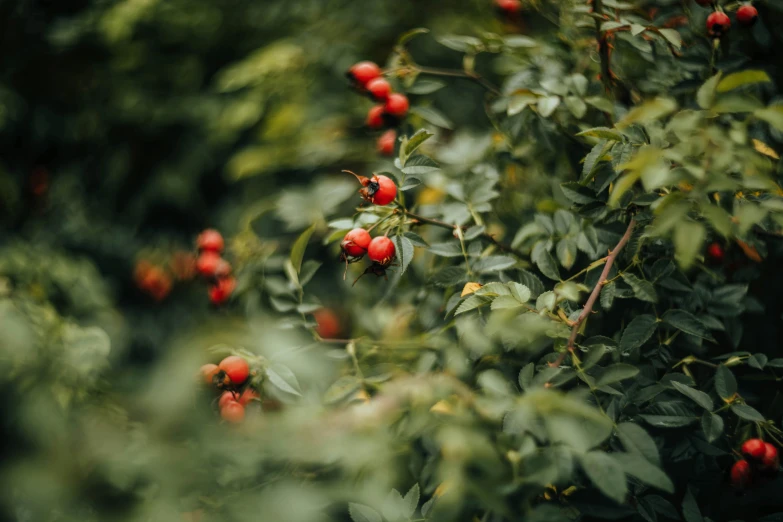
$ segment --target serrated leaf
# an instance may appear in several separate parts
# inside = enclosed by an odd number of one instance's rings
[[[575,135],[578,136],[594,137],[608,140],[619,141],[623,141],[623,135],[616,131],[606,127],[595,127],[580,132]]]
[[[301,396],[301,390],[297,379],[293,372],[288,367],[278,363],[275,363],[266,368],[266,376],[273,385],[279,389],[286,392],[297,396]]]
[[[530,300],[532,295],[530,289],[526,286],[516,282],[511,282],[507,284],[507,285],[512,296],[516,299],[521,303],[526,303]]]
[[[650,338],[657,328],[657,321],[654,316],[647,314],[643,314],[636,317],[630,322],[623,332],[620,344],[620,348],[625,351],[637,348],[641,346]]]
[[[605,155],[613,146],[615,142],[604,140],[602,140],[592,148],[590,152],[585,156],[583,164],[582,174],[580,179],[580,183],[585,184],[592,178],[596,171],[598,166]]]
[[[410,519],[414,513],[418,505],[420,498],[420,491],[419,484],[417,483],[409,489],[404,498],[405,508],[403,515]]]
[[[765,422],[764,416],[754,408],[746,404],[735,404],[731,406],[731,410],[738,416],[743,419],[754,422]]]
[[[635,366],[623,363],[618,363],[603,369],[598,378],[596,384],[597,387],[605,386],[619,382],[636,376],[640,370]]]
[[[594,485],[603,493],[608,497],[619,503],[623,503],[628,492],[625,474],[622,467],[619,463],[604,452],[596,451],[591,451],[581,457],[582,467],[585,473]]]
[[[473,265],[473,270],[479,273],[485,273],[507,269],[513,266],[517,263],[516,259],[508,256],[487,256],[489,257],[482,258],[476,261]]]
[[[722,364],[716,368],[715,383],[715,387],[716,391],[721,398],[725,400],[729,400],[733,398],[737,391],[737,382],[731,370]]]
[[[396,250],[396,255],[400,263],[401,268],[400,270],[400,274],[404,274],[412,260],[414,252],[414,247],[411,241],[406,236],[395,236],[393,240]]]
[[[659,452],[654,440],[643,428],[636,424],[629,422],[618,424],[617,429],[618,437],[627,451],[630,452],[638,453],[650,462],[656,465],[660,465],[660,459]]]
[[[349,513],[353,522],[383,522],[380,514],[372,508],[368,506],[355,503],[349,503]]]
[[[560,274],[556,262],[550,253],[544,248],[534,249],[533,255],[531,259],[536,265],[543,275],[551,279],[558,281],[560,280]]]
[[[405,175],[422,175],[434,172],[440,169],[439,165],[435,161],[428,157],[423,155],[414,155],[408,159],[405,166],[400,169]]]
[[[406,508],[402,495],[396,489],[392,489],[384,501],[381,512],[385,519],[390,522],[395,522],[404,518],[403,512]]]
[[[705,412],[701,419],[701,424],[706,438],[709,443],[711,443],[718,439],[722,433],[724,428],[724,421],[720,416],[710,412]]]
[[[440,287],[449,287],[458,285],[466,280],[467,276],[465,268],[461,266],[457,267],[448,267],[438,271],[431,277],[430,282]]]
[[[689,312],[679,309],[670,309],[662,316],[662,320],[667,324],[685,333],[709,340],[714,340],[706,327],[699,319]]]
[[[719,82],[717,86],[717,92],[722,93],[745,86],[754,84],[771,82],[771,80],[766,72],[761,70],[751,70],[734,73],[728,75]]]
[[[481,306],[490,302],[491,298],[476,295],[472,294],[459,305],[455,312],[455,315],[459,315],[475,309]]]
[[[636,298],[642,301],[654,303],[658,303],[658,297],[654,287],[649,281],[643,280],[630,273],[622,273],[622,278],[632,289]]]
[[[634,477],[641,482],[648,485],[670,493],[674,493],[674,484],[664,471],[639,454],[631,453],[613,453],[612,457],[619,462],[624,472],[629,475]]]
[[[711,398],[705,393],[675,381],[672,382],[673,387],[682,394],[689,398],[704,409],[711,411],[714,409],[714,404]]]
[[[667,29],[658,29],[657,32],[662,36],[677,50],[681,49],[682,45],[682,38],[680,34],[677,30],[673,29]]]
[[[699,89],[697,93],[697,104],[703,109],[707,109],[711,108],[714,102],[718,83],[722,76],[722,72],[719,72],[706,81]]]
[[[462,247],[458,241],[446,241],[448,242],[432,244],[429,248],[430,252],[436,255],[446,257],[463,257]]]
[[[293,245],[289,259],[297,274],[300,272],[304,253],[310,238],[315,230],[315,224],[313,224],[304,231],[297,239]]]
[[[518,269],[519,274],[520,282],[530,290],[531,294],[531,299],[537,298],[545,289],[543,284],[539,278],[535,275],[523,269]]]
[[[766,355],[761,353],[757,353],[748,358],[747,362],[749,366],[761,370],[763,370],[767,363],[768,359]]]
[[[410,109],[410,112],[419,116],[430,123],[439,127],[447,129],[453,129],[454,127],[452,122],[441,112],[431,107],[416,106]]]
[[[552,115],[559,105],[560,103],[560,96],[546,96],[548,97],[539,98],[537,104],[538,109],[539,113],[542,117],[547,118]]]
[[[593,191],[586,187],[576,182],[567,182],[560,185],[561,189],[566,197],[576,204],[587,204],[596,201],[596,197]]]
[[[505,309],[518,308],[524,306],[518,300],[511,296],[499,296],[492,301],[491,308],[493,310]]]
[[[688,221],[684,221],[676,225],[674,236],[674,242],[676,253],[675,258],[682,269],[686,269],[690,267],[697,255],[701,250],[706,234],[705,228],[702,224]]]
[[[333,404],[341,401],[360,389],[361,381],[357,376],[343,376],[329,387],[324,394],[323,400],[327,404]]]
[[[405,167],[407,161],[413,154],[423,143],[435,135],[423,129],[421,129],[412,136],[404,140],[402,145],[400,148],[400,163]]]

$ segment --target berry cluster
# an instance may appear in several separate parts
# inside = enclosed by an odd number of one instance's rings
[[[741,448],[741,453],[745,458],[736,462],[731,469],[731,484],[738,489],[742,489],[755,483],[759,478],[764,479],[774,478],[778,472],[780,464],[778,451],[776,447],[757,438],[753,438],[744,442]]]
[[[342,251],[341,259],[347,264],[359,261],[366,254],[373,263],[364,273],[372,273],[379,276],[384,275],[387,268],[392,265],[396,255],[396,248],[392,240],[386,236],[371,237],[368,231],[362,228],[357,228],[348,232],[341,243]]]
[[[712,5],[714,10],[708,17],[706,23],[707,31],[710,36],[717,38],[721,38],[727,34],[731,26],[731,20],[727,14],[719,8],[713,0],[695,0],[697,4],[704,6],[708,6]],[[739,24],[746,27],[749,27],[755,24],[758,18],[758,10],[748,2],[747,4],[740,5],[736,12],[736,17]]]
[[[247,383],[250,372],[249,364],[241,357],[232,355],[225,358],[218,365],[212,364],[207,364],[201,367],[201,374],[206,384],[215,386],[219,390],[224,390],[220,396],[218,403],[221,417],[229,423],[238,423],[244,420],[246,406],[252,401],[260,398],[258,392]]]
[[[371,129],[380,129],[386,127],[397,127],[407,114],[409,109],[409,99],[403,94],[394,92],[390,83],[382,76],[382,72],[378,65],[369,61],[363,61],[355,64],[348,70],[347,75],[357,90],[379,103],[370,108],[366,118],[366,125]],[[397,138],[397,131],[392,128],[383,133],[377,141],[377,149],[380,154],[390,156],[394,153],[394,148]]]
[[[229,262],[222,258],[221,254],[224,248],[224,241],[222,235],[214,229],[207,229],[200,234],[195,242],[200,254],[196,261],[196,269],[200,275],[210,282],[209,293],[210,302],[216,306],[224,304],[230,297],[236,286],[236,281],[232,274],[232,268]]]

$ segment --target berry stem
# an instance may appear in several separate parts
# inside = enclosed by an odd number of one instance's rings
[[[582,311],[574,322],[572,328],[571,334],[568,341],[566,350],[562,352],[556,361],[550,364],[551,367],[559,367],[562,363],[568,353],[572,353],[575,348],[575,343],[580,328],[591,312],[607,279],[614,262],[617,257],[629,240],[636,224],[635,220],[631,219],[624,234],[615,247],[608,255],[602,272]]]

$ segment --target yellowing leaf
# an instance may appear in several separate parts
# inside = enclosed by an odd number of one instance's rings
[[[443,400],[441,400],[435,404],[430,408],[430,412],[444,414],[449,415],[453,414],[453,410],[450,404]]]
[[[780,159],[779,154],[773,149],[769,146],[763,142],[757,139],[752,139],[753,146],[756,151],[762,154],[775,159]]]
[[[736,241],[738,245],[743,251],[747,257],[753,261],[758,262],[762,262],[762,259],[756,248],[738,239]]]
[[[462,290],[461,297],[464,297],[473,293],[483,286],[479,283],[473,282],[469,282],[467,283],[466,283]]]

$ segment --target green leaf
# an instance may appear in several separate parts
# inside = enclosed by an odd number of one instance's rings
[[[560,184],[560,187],[566,197],[576,204],[587,204],[596,201],[596,197],[593,191],[586,187],[576,182],[568,182]]]
[[[344,376],[339,379],[328,388],[325,393],[323,399],[326,404],[332,404],[337,403],[343,400],[360,389],[361,385],[361,381],[357,376]]]
[[[704,521],[695,498],[689,486],[684,497],[682,506],[683,516],[686,522],[704,522]]]
[[[767,108],[761,109],[754,111],[754,116],[768,123],[781,132],[783,132],[783,105],[774,105]]]
[[[634,423],[627,422],[617,425],[617,434],[625,449],[629,452],[638,453],[646,458],[650,462],[656,465],[660,465],[660,458],[658,449],[653,438],[641,427]]]
[[[540,44],[534,39],[526,36],[520,35],[508,35],[503,38],[504,44],[509,47],[516,48],[529,48],[538,47]]]
[[[459,305],[454,315],[459,315],[466,312],[473,310],[481,306],[490,302],[491,298],[475,295],[470,295]]]
[[[675,49],[679,50],[682,46],[682,38],[680,34],[677,30],[673,29],[658,29],[657,32],[667,40]]]
[[[736,404],[731,406],[731,410],[739,417],[746,420],[754,422],[765,422],[764,416],[758,411],[754,408],[746,404]]]
[[[486,273],[504,270],[512,267],[517,263],[516,259],[508,256],[499,256],[490,256],[477,260],[473,265],[473,270],[479,273]]]
[[[718,83],[722,76],[722,72],[719,72],[706,81],[699,89],[697,93],[697,104],[703,109],[707,109],[711,108],[714,102]]]
[[[405,167],[407,161],[413,154],[423,143],[434,135],[426,130],[422,129],[409,138],[404,138],[402,145],[400,148],[400,163]]]
[[[701,419],[701,424],[707,441],[711,443],[718,439],[722,433],[724,428],[724,421],[720,416],[710,412],[705,412]]]
[[[630,110],[622,120],[616,124],[616,128],[624,128],[636,123],[648,123],[662,118],[673,112],[677,109],[677,104],[675,100],[670,98],[658,97],[643,103]]]
[[[398,38],[397,45],[404,46],[408,42],[417,36],[429,33],[429,29],[423,28],[415,28],[410,30],[409,30],[404,33]]]
[[[523,306],[517,299],[512,296],[499,296],[492,301],[491,308],[493,310],[505,309],[516,308]]]
[[[670,493],[674,493],[674,484],[664,471],[639,454],[631,453],[613,453],[611,456],[619,463],[626,474],[634,477],[641,482],[648,485]]]
[[[641,346],[650,338],[657,328],[657,321],[654,316],[647,314],[643,314],[636,317],[631,321],[623,332],[620,344],[620,348],[625,351],[637,348]]]
[[[395,236],[393,240],[396,250],[396,254],[401,266],[400,274],[404,274],[413,257],[414,251],[414,247],[410,239],[404,236]]]
[[[441,112],[431,107],[424,107],[418,106],[410,109],[410,112],[419,116],[433,125],[447,129],[453,129],[454,127],[452,122]]]
[[[382,506],[381,512],[383,516],[387,521],[394,522],[400,521],[404,518],[403,511],[406,507],[404,501],[400,492],[395,489],[392,489],[387,496]]]
[[[465,268],[462,266],[457,266],[453,267],[449,267],[436,271],[430,279],[430,283],[431,283],[439,287],[444,287],[446,288],[457,285],[466,281],[467,275]]]
[[[759,353],[755,354],[748,358],[747,362],[749,366],[761,370],[763,370],[768,361],[768,357],[765,354]]]
[[[678,309],[670,309],[662,316],[662,320],[669,325],[688,334],[709,340],[714,340],[706,327],[700,320],[690,313],[684,310]]]
[[[560,281],[560,275],[556,262],[550,253],[544,248],[538,248],[534,250],[533,255],[531,259],[536,265],[543,275],[553,280]]]
[[[435,161],[428,157],[423,155],[415,155],[408,159],[405,166],[400,170],[407,175],[422,175],[437,171],[441,168]]]
[[[420,498],[420,491],[419,484],[417,483],[409,489],[409,490],[404,497],[405,509],[403,514],[406,518],[410,519],[414,513],[418,505]]]
[[[729,400],[733,398],[737,391],[737,381],[731,370],[722,364],[716,368],[715,383],[715,387],[716,391],[721,398],[725,400]]]
[[[433,93],[445,87],[445,83],[440,81],[429,79],[417,79],[415,84],[406,89],[407,93],[412,94],[424,95]]]
[[[559,262],[566,270],[570,270],[576,260],[577,251],[576,240],[572,237],[566,237],[559,241],[556,246],[556,251]]]
[[[372,508],[365,505],[354,503],[349,503],[349,513],[353,522],[383,522],[380,514]]]
[[[599,164],[606,154],[614,145],[613,141],[602,140],[592,148],[590,152],[584,157],[583,168],[580,183],[585,183],[591,179],[595,173]]]
[[[728,75],[719,82],[717,86],[717,92],[722,93],[748,85],[760,83],[767,83],[772,82],[766,72],[761,70],[749,70]]]
[[[542,117],[546,118],[552,115],[559,105],[560,103],[560,96],[548,96],[546,97],[539,98],[537,104],[539,113]]]
[[[684,221],[676,225],[674,235],[674,242],[676,254],[675,257],[682,270],[689,268],[702,248],[703,243],[706,236],[706,231],[703,225],[699,223],[688,221]]]
[[[658,297],[653,284],[645,280],[643,280],[630,273],[623,273],[622,278],[632,289],[636,298],[642,301],[654,303],[658,303]]]
[[[283,391],[297,396],[301,396],[301,390],[297,379],[293,372],[288,367],[278,363],[276,363],[269,366],[266,370],[266,375],[269,380],[274,386]]]
[[[732,227],[731,216],[722,208],[717,205],[710,204],[706,204],[701,206],[702,213],[713,229],[725,237],[729,237],[731,233]]]
[[[598,387],[616,383],[636,376],[640,370],[635,366],[623,363],[618,363],[603,369],[597,380],[596,385]]]
[[[687,397],[706,410],[711,411],[714,409],[714,404],[711,398],[705,393],[699,390],[697,390],[678,382],[672,381],[671,383],[675,389]]]
[[[532,295],[530,289],[526,286],[522,284],[515,282],[511,282],[507,284],[512,296],[519,302],[525,304],[531,299]]]
[[[306,247],[315,230],[315,224],[313,224],[304,231],[297,239],[294,244],[289,258],[291,263],[297,274],[300,272],[303,258]]]
[[[621,464],[604,452],[596,451],[591,451],[581,457],[582,467],[585,473],[594,485],[603,493],[608,497],[619,503],[623,503],[628,492],[626,478]]]
[[[606,127],[594,127],[578,133],[577,132],[576,136],[594,137],[608,140],[619,141],[623,141],[623,135],[618,132]]]

